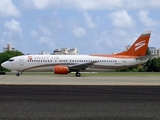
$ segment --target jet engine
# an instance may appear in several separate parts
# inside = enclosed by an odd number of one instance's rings
[[[54,66],[54,73],[57,74],[68,74],[69,72],[69,71],[68,67],[64,66]]]

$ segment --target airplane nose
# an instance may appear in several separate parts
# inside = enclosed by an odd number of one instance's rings
[[[1,66],[4,67],[5,65],[4,64],[6,63],[2,63]]]
[[[4,62],[0,65],[4,68],[7,68],[6,62]]]

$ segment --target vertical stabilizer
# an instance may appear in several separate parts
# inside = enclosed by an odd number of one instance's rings
[[[147,50],[150,37],[151,33],[151,32],[149,29],[148,31],[144,31],[140,36],[130,48],[126,51],[119,53],[115,54],[117,55],[121,55],[134,56],[145,56]]]

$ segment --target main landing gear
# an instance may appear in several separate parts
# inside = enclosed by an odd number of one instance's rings
[[[76,77],[80,77],[81,75],[81,73],[77,72],[76,71],[76,75],[75,73]]]
[[[16,73],[16,76],[19,77],[20,75],[20,73]]]
[[[21,73],[19,72],[17,73],[16,74],[17,78],[18,77],[24,73],[22,71]]]

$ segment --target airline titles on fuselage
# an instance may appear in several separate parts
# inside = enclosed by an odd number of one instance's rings
[[[28,60],[59,60],[59,57],[57,56],[37,56],[31,57],[33,56],[28,56]]]

